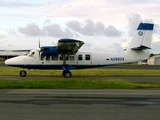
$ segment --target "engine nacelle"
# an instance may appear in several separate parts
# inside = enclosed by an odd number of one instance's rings
[[[41,55],[44,56],[55,56],[59,54],[59,53],[56,46],[44,46],[46,47],[41,47]]]

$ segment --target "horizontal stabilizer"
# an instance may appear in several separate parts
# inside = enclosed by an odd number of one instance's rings
[[[131,48],[133,50],[141,50],[152,49],[146,46],[140,45],[139,47]]]

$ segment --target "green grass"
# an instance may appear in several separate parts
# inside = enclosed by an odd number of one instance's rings
[[[72,72],[73,76],[160,76],[160,70],[151,70],[135,69],[112,69],[96,68],[94,69],[89,69],[77,70],[73,70]],[[61,76],[62,74],[62,70],[26,70],[28,75],[47,76],[47,75],[50,76]],[[0,68],[0,76],[8,76],[19,75],[19,73],[21,69],[17,68]]]
[[[77,76],[160,76],[160,71],[158,70],[152,70],[132,69],[111,69],[95,68],[97,69],[92,69],[78,70],[72,71],[73,76],[76,76],[72,78],[67,79],[62,77],[62,70],[27,70],[28,76],[42,76],[40,79],[36,80],[31,79],[13,80],[4,80],[0,77],[0,89],[14,89],[20,88],[45,89],[133,89],[152,88],[160,88],[160,83],[135,83],[127,81],[116,79],[106,80],[103,77],[96,80],[92,80],[93,78],[94,77],[89,77],[84,79],[83,77],[75,77]],[[19,71],[22,69],[16,68],[0,68],[0,76],[19,76]],[[47,79],[47,77],[42,77],[44,76],[53,76],[53,78]],[[55,76],[60,76],[58,77],[54,77]]]
[[[140,83],[134,83],[126,81],[120,80],[111,80],[107,81],[105,80],[86,80],[70,79],[64,80],[60,79],[62,80],[20,80],[15,81],[13,80],[1,80],[0,83],[0,89],[17,89],[22,88],[29,89],[27,88],[34,89],[40,89],[38,88],[45,89],[131,89],[154,88],[160,88],[160,83],[148,83],[144,84]]]

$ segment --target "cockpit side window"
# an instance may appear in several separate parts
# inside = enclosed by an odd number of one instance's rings
[[[33,57],[35,53],[36,52],[30,52],[29,55],[29,57]]]

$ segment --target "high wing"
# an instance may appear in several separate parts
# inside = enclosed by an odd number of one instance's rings
[[[78,51],[80,47],[81,49],[81,47],[84,43],[85,42],[73,39],[67,39],[69,38],[65,39],[60,39],[58,42],[58,51],[63,54],[76,54]]]
[[[56,46],[44,46],[40,48],[41,55],[44,56],[54,56],[58,54],[62,54],[62,55],[66,54],[69,55],[76,54],[81,47],[84,43],[84,42],[79,40],[67,38],[62,38],[64,39],[59,39],[58,41],[58,45]]]

